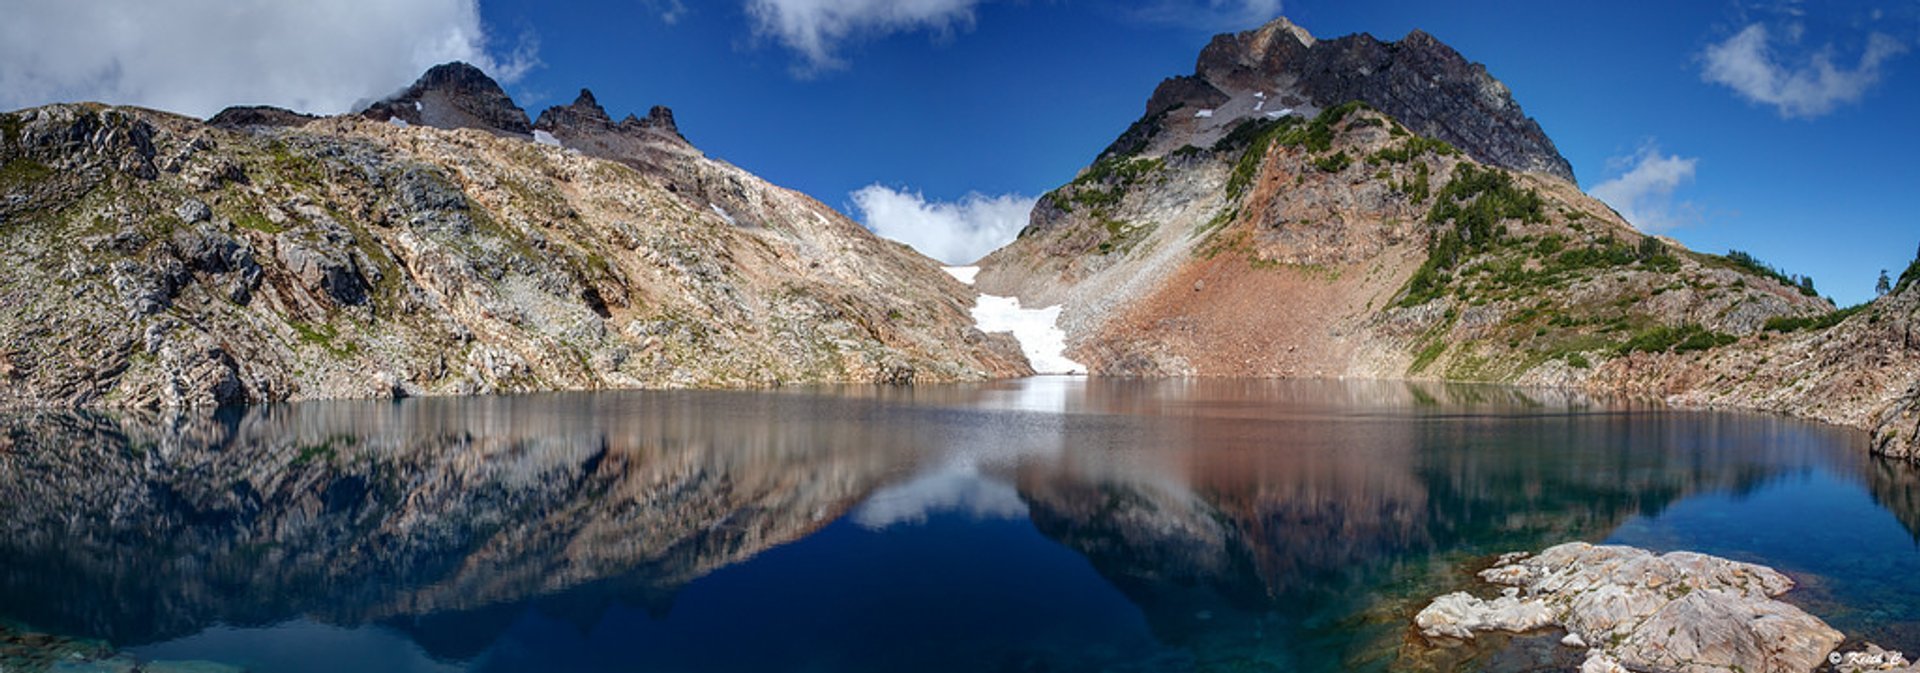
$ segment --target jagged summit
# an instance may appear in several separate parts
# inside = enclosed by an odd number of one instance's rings
[[[655,105],[644,118],[630,115],[616,123],[589,89],[582,88],[573,103],[546,108],[535,123],[492,78],[476,67],[458,61],[432,67],[406,90],[370,106],[358,114],[374,120],[396,119],[411,124],[445,128],[475,128],[499,134],[526,137],[539,129],[590,155],[619,160],[635,158],[649,149],[685,152],[694,150],[680,133],[670,108]],[[283,116],[268,117],[250,112],[253,108],[233,108],[222,113],[231,122],[269,123],[289,121]]]
[[[1399,41],[1387,42],[1362,33],[1323,41],[1283,17],[1257,29],[1217,36],[1201,51],[1194,74],[1166,79],[1148,100],[1147,117],[1165,116],[1155,124],[1139,128],[1115,146],[1144,147],[1159,154],[1190,144],[1202,147],[1224,136],[1245,119],[1312,113],[1352,100],[1361,100],[1399,120],[1415,132],[1448,141],[1484,163],[1511,169],[1550,175],[1573,182],[1572,168],[1533,119],[1526,116],[1505,85],[1432,35],[1416,29]]]
[[[613,122],[589,89],[582,88],[574,102],[568,105],[550,107],[541,113],[534,125],[534,129],[552,132],[556,129],[599,127],[611,127]]]
[[[372,105],[360,112],[361,116],[377,120],[398,119],[410,124],[447,128],[473,128],[504,134],[525,136],[531,134],[532,126],[525,111],[517,105],[495,81],[478,68],[463,62],[452,62],[435,66],[404,91]]]
[[[550,107],[542,112],[534,125],[535,129],[547,132],[563,140],[574,140],[591,145],[620,144],[605,136],[618,136],[635,141],[655,140],[687,142],[679,132],[671,110],[665,106],[653,106],[645,119],[630,114],[618,123],[614,122],[589,89],[582,88],[574,102],[568,105]]]

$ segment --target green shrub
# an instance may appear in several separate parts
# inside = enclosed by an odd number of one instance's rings
[[[1456,167],[1452,179],[1441,189],[1428,213],[1427,222],[1437,226],[1430,243],[1428,258],[1403,290],[1399,306],[1416,306],[1444,294],[1443,286],[1449,279],[1448,273],[1469,255],[1490,249],[1506,234],[1504,220],[1516,219],[1528,222],[1544,222],[1544,204],[1536,191],[1517,187],[1508,173],[1500,169],[1482,168],[1464,162]]]
[[[1225,151],[1244,142],[1246,146],[1227,182],[1226,189],[1230,197],[1239,197],[1249,188],[1269,148],[1276,142],[1283,146],[1303,148],[1312,153],[1324,152],[1331,149],[1335,126],[1349,114],[1356,110],[1367,109],[1361,101],[1352,101],[1345,104],[1325,109],[1310,122],[1303,123],[1296,117],[1286,116],[1276,120],[1258,120],[1243,122],[1214,145],[1216,151]]]
[[[1867,303],[1833,311],[1816,316],[1802,317],[1778,316],[1770,319],[1764,324],[1764,329],[1775,332],[1792,332],[1804,330],[1824,330],[1837,325],[1850,317],[1863,311],[1869,307]]]
[[[1426,163],[1416,164],[1415,175],[1406,186],[1405,192],[1415,204],[1426,201],[1430,195],[1430,170]]]
[[[1418,374],[1424,371],[1443,354],[1447,347],[1447,343],[1444,339],[1436,337],[1431,340],[1418,352],[1409,369],[1409,374]]]
[[[46,180],[54,176],[56,172],[44,164],[29,158],[21,157],[0,164],[0,187],[13,188],[29,186]]]
[[[1902,292],[1914,282],[1920,282],[1920,254],[1917,254],[1916,258],[1900,276],[1893,289],[1893,294],[1898,294]]]
[[[1289,116],[1273,121],[1262,120],[1243,122],[1235,130],[1215,144],[1216,152],[1243,144],[1247,145],[1242,152],[1226,185],[1226,190],[1230,197],[1238,197],[1251,186],[1252,180],[1271,145],[1277,137],[1288,132],[1300,123],[1297,118]]]
[[[1337,173],[1350,166],[1351,158],[1344,150],[1334,154],[1315,159],[1312,164],[1321,171],[1329,173]]]
[[[1459,150],[1445,141],[1423,136],[1412,136],[1398,145],[1375,151],[1368,158],[1368,162],[1373,164],[1386,163],[1403,164],[1430,153],[1446,156],[1453,156],[1459,154]]]
[[[1697,324],[1688,323],[1678,326],[1657,326],[1637,332],[1629,341],[1617,349],[1621,355],[1637,352],[1661,353],[1666,352],[1682,353],[1709,349],[1734,343],[1738,338],[1728,334],[1713,332]]]
[[[1049,195],[1058,206],[1070,212],[1077,206],[1087,206],[1098,217],[1120,202],[1129,187],[1164,169],[1166,160],[1159,158],[1139,158],[1123,156],[1110,156],[1097,161],[1065,187]]]
[[[1776,267],[1762,262],[1750,254],[1739,250],[1731,250],[1723,257],[1710,257],[1736,269],[1755,275],[1770,278],[1790,287],[1796,288],[1804,296],[1818,296],[1811,276],[1798,276],[1786,273]]]

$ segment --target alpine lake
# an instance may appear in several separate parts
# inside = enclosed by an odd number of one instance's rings
[[[1701,552],[1777,567],[1800,585],[1784,597],[1854,638],[1920,652],[1920,468],[1869,456],[1860,433],[1765,415],[1692,411],[1543,390],[1424,383],[1040,378],[972,385],[556,394],[257,406],[193,416],[41,411],[0,415],[0,671],[97,670],[309,672],[432,671],[1518,671],[1578,665],[1554,634],[1481,638],[1469,645],[1430,645],[1412,628],[1412,614],[1442,592],[1480,587],[1473,574],[1498,555],[1578,540]]]

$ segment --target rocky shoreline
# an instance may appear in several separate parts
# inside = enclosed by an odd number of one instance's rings
[[[1652,671],[1775,673],[1814,671],[1824,665],[1838,671],[1917,671],[1902,654],[1867,644],[1855,651],[1838,652],[1846,637],[1815,616],[1777,598],[1795,588],[1794,580],[1771,568],[1692,552],[1678,551],[1658,554],[1639,548],[1574,542],[1551,547],[1536,554],[1508,553],[1477,576],[1500,591],[1490,600],[1462,591],[1437,597],[1414,617],[1414,626],[1427,643],[1444,648],[1490,632],[1520,634],[1558,628],[1564,630],[1563,646],[1587,650],[1581,673]]]

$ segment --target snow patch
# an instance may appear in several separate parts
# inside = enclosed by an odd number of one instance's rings
[[[729,224],[737,226],[737,222],[734,217],[717,203],[712,203],[710,206],[714,213],[715,213]]]
[[[1063,307],[1056,305],[1038,309],[1024,309],[1016,297],[1003,297],[981,294],[971,312],[979,329],[986,332],[1010,332],[1020,344],[1034,371],[1039,374],[1076,374],[1086,372],[1086,367],[1065,357],[1065,332],[1056,325]]]
[[[1265,102],[1264,100],[1259,100],[1256,104],[1254,108],[1255,112],[1260,111],[1264,108]]]
[[[979,294],[971,313],[977,328],[984,332],[1008,332],[1014,336],[1035,372],[1039,374],[1084,374],[1086,367],[1065,357],[1065,332],[1056,325],[1062,309],[1059,305],[1035,309],[1021,308],[1018,298]],[[964,284],[973,285],[980,270],[979,266],[947,266],[942,269]]]
[[[1018,298],[979,294],[971,313],[977,328],[984,332],[1009,332],[1020,343],[1024,354],[1037,374],[1084,374],[1086,367],[1065,357],[1065,332],[1056,325],[1062,308],[1058,305],[1037,309],[1021,309]],[[947,266],[942,269],[964,284],[972,285],[981,269],[977,266]]]
[[[1258,91],[1254,93],[1254,97],[1258,99],[1265,99],[1268,95],[1263,91]]]
[[[403,119],[396,117],[389,117],[388,122],[393,125],[399,127],[407,127],[411,125]]]
[[[422,102],[416,100],[412,103],[416,111],[423,111],[423,106]]]
[[[1197,110],[1194,116],[1197,118],[1209,118],[1213,117],[1215,110],[1210,109]]]
[[[537,129],[533,131],[533,139],[538,144],[556,147],[563,147],[562,143],[552,134],[544,130]]]

